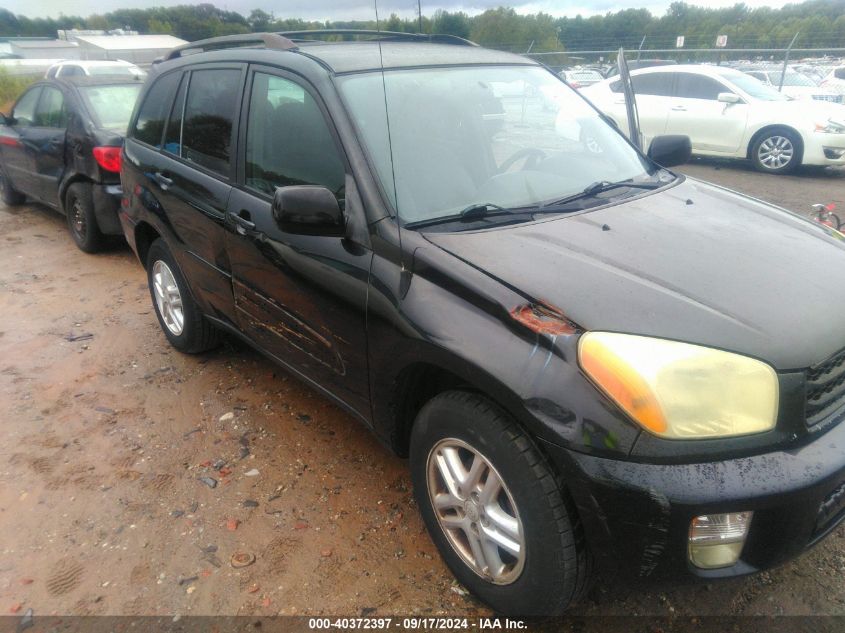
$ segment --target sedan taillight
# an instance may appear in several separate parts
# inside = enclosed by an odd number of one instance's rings
[[[104,170],[112,172],[119,172],[121,165],[121,147],[107,146],[93,147],[93,154],[96,161]]]

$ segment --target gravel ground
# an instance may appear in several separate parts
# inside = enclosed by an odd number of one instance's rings
[[[216,352],[198,357],[181,355],[168,347],[152,312],[144,273],[125,244],[93,257],[76,251],[60,216],[40,206],[0,207],[0,430],[0,613],[77,614],[250,614],[414,614],[484,615],[489,613],[454,583],[426,534],[412,498],[406,463],[390,454],[362,425],[243,345],[229,340]],[[574,615],[648,615],[661,616],[845,614],[845,528],[841,528],[824,543],[795,562],[755,577],[688,587],[627,584],[604,577],[574,611]],[[835,202],[845,211],[845,169],[807,169],[792,177],[772,177],[755,173],[743,164],[698,160],[680,170],[804,213],[812,202]]]

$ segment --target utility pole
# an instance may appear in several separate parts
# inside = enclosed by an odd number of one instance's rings
[[[421,5],[421,0],[418,0],[418,32],[422,34],[422,24]]]

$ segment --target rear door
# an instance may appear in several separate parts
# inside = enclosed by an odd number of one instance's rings
[[[234,175],[235,116],[240,105],[245,67],[242,63],[219,65],[198,65],[193,70],[172,72],[159,77],[146,94],[126,144],[126,162],[122,178],[125,187],[131,187],[154,216],[162,222],[160,229],[170,234],[169,244],[203,313],[234,324],[231,273],[225,246],[224,218]]]
[[[35,113],[35,124],[26,131],[27,144],[32,150],[33,172],[35,188],[34,195],[43,201],[53,206],[58,206],[58,184],[64,172],[67,124],[67,106],[65,93],[56,86],[46,85],[43,89]]]
[[[252,72],[250,97],[244,108],[245,129],[241,131],[243,161],[239,181],[228,204],[230,218],[227,245],[232,268],[237,319],[242,330],[274,356],[326,388],[366,417],[369,411],[365,316],[371,249],[348,238],[289,234],[282,231],[272,215],[271,203],[275,188],[290,185],[321,185],[332,191],[345,211],[347,223],[365,227],[364,213],[337,136],[316,93],[294,76],[259,67]]]
[[[718,101],[718,94],[723,93],[734,93],[729,87],[714,78],[699,74],[687,72],[677,72],[674,95],[668,117],[667,134],[682,134],[690,136],[693,151],[725,153],[733,153],[737,151],[744,136],[749,107],[743,102],[732,104]]]
[[[29,195],[34,195],[35,188],[34,165],[32,159],[32,153],[25,147],[22,133],[35,124],[35,112],[42,89],[41,84],[24,93],[17,101],[10,115],[15,123],[0,127],[0,152],[4,173],[13,188]]]
[[[646,140],[644,147],[648,147],[649,141],[656,136],[664,134],[667,122],[672,91],[672,73],[658,72],[632,75],[633,88],[635,93],[641,131]],[[627,117],[625,109],[625,98],[620,80],[610,85],[615,94],[614,99],[613,118],[627,129]]]

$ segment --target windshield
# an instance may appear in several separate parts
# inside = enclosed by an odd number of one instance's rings
[[[123,134],[126,130],[142,84],[136,84],[128,84],[80,87],[80,91],[88,105],[98,124],[101,128],[118,130]]]
[[[751,76],[741,72],[724,72],[720,73],[723,77],[752,98],[761,101],[787,101],[788,97],[775,89],[765,85],[759,80]]]
[[[787,71],[784,76],[783,86],[790,86],[813,87],[816,86],[811,79],[803,75],[793,71]],[[783,75],[782,71],[772,71],[768,73],[769,79],[773,86],[779,86],[780,84],[781,76]]]
[[[655,168],[631,147],[612,126],[606,123],[585,101],[550,72],[538,67],[458,67],[402,70],[352,75],[338,79],[340,90],[369,153],[382,185],[404,224],[452,216],[474,204],[488,204],[510,209],[542,205],[580,192],[597,181],[648,180]],[[621,189],[613,193],[620,196],[631,192]]]

